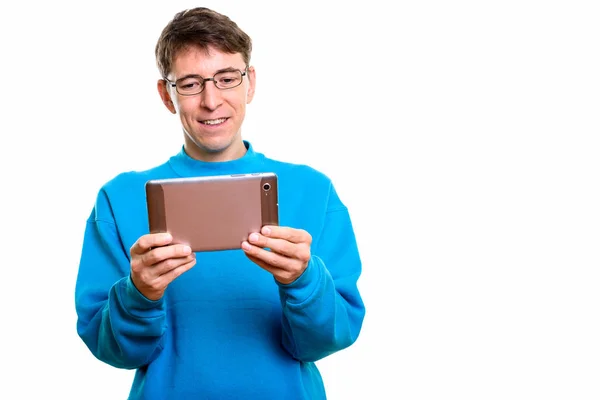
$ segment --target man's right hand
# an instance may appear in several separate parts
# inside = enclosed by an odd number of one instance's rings
[[[171,244],[172,236],[168,233],[158,233],[141,236],[130,249],[131,261],[131,279],[136,288],[147,298],[151,300],[159,300],[163,295],[168,285],[176,278],[193,267],[196,262],[196,258],[189,246],[181,244]]]

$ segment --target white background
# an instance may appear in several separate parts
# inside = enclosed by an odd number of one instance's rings
[[[600,290],[599,286],[600,194],[599,187],[600,15],[593,1],[504,1],[326,2],[172,1],[150,2],[107,1],[101,2],[31,1],[18,5],[3,3],[0,12],[2,99],[0,125],[2,253],[0,356],[2,370],[1,399],[126,399],[133,372],[111,368],[95,359],[76,335],[74,289],[84,225],[99,187],[119,171],[142,169],[161,163],[179,149],[182,138],[177,118],[164,109],[155,88],[154,46],[162,28],[178,10],[205,4],[232,17],[254,40],[253,62],[257,71],[257,95],[249,108],[243,135],[261,152],[275,158],[310,164],[330,175],[352,214],[365,268],[359,284],[367,307],[364,329],[354,346],[319,362],[331,400],[364,399],[570,399],[600,399]]]

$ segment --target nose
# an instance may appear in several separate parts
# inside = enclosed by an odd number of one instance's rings
[[[205,108],[210,110],[214,110],[219,107],[222,102],[221,91],[215,86],[214,82],[206,81],[204,90],[200,93],[201,99],[201,106]]]

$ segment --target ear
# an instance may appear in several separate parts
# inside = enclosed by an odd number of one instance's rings
[[[163,103],[171,113],[176,114],[176,111],[175,106],[171,98],[171,96],[167,87],[168,82],[164,79],[160,79],[157,83],[157,88],[160,96]]]
[[[248,69],[247,76],[248,80],[247,97],[246,103],[249,104],[252,100],[254,96],[255,92],[256,82],[256,74],[255,70],[253,66],[250,66]]]

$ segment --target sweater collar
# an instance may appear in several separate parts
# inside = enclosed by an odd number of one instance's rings
[[[180,152],[170,158],[169,163],[171,167],[178,176],[183,177],[189,177],[207,175],[213,175],[239,173],[250,172],[252,168],[256,169],[258,163],[262,162],[264,155],[255,152],[250,142],[243,140],[244,144],[247,150],[243,156],[234,160],[218,162],[210,162],[193,159],[186,152],[182,145]]]

